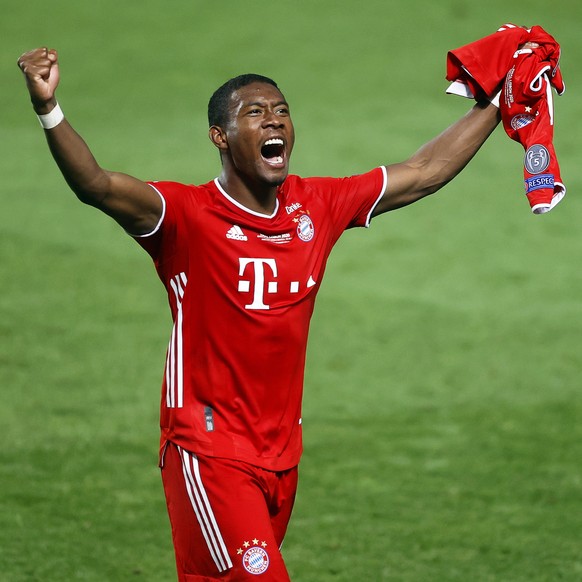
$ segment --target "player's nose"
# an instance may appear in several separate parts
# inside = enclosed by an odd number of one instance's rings
[[[269,109],[266,113],[263,119],[263,127],[275,127],[280,128],[285,126],[285,118],[279,116],[273,109]]]

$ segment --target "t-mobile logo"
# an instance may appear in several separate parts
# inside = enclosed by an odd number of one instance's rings
[[[269,306],[264,303],[265,292],[271,294],[277,292],[277,281],[269,281],[265,286],[265,273],[267,266],[275,279],[277,276],[277,268],[275,259],[247,258],[239,258],[239,276],[243,277],[248,265],[253,265],[249,270],[254,281],[254,287],[252,292],[253,302],[244,306],[246,309],[263,310],[268,310]],[[251,291],[251,279],[240,279],[238,285],[238,291],[242,293],[247,293]]]
[[[245,305],[245,308],[251,310],[269,310],[270,306],[265,302],[268,295],[278,293],[280,285],[276,280],[279,275],[275,259],[255,258],[239,258],[239,271],[238,292],[245,294],[250,294],[252,298],[252,302]],[[303,290],[309,290],[317,285],[311,274],[305,284],[298,281],[289,281],[287,289],[287,284],[283,284],[285,288],[292,295],[298,294]]]

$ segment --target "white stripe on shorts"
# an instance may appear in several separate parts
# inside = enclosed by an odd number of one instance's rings
[[[220,573],[233,567],[232,563],[222,536],[216,521],[201,478],[198,460],[196,456],[178,447],[182,462],[186,488],[193,508],[203,535],[212,558]]]

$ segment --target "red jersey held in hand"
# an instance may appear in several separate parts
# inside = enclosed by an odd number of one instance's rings
[[[537,214],[547,212],[560,202],[566,193],[553,143],[554,133],[554,110],[552,86],[560,96],[566,90],[559,67],[560,48],[557,42],[548,34],[538,27],[533,27],[531,36],[539,46],[535,48],[516,51],[513,58],[513,65],[507,74],[503,86],[500,101],[500,110],[505,131],[509,137],[523,146],[525,150],[524,163],[524,182],[526,194],[532,211]]]

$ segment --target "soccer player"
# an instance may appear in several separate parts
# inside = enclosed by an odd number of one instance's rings
[[[209,101],[209,138],[220,154],[222,168],[218,178],[199,186],[167,182],[148,182],[101,168],[85,143],[64,117],[54,94],[60,79],[57,52],[40,47],[21,56],[18,62],[51,151],[67,183],[80,200],[110,215],[150,254],[167,292],[173,321],[162,386],[160,463],[180,581],[253,580],[280,582],[290,580],[279,550],[291,515],[297,483],[297,468],[302,450],[301,406],[306,345],[310,319],[330,251],[345,229],[368,226],[372,217],[414,202],[440,189],[463,169],[501,120],[497,108],[489,103],[477,103],[470,112],[403,162],[379,167],[363,174],[345,178],[302,178],[288,173],[295,134],[288,104],[274,81],[258,75],[243,75],[226,82]]]

